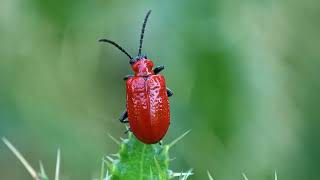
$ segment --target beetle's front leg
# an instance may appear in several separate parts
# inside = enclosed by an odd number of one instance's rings
[[[128,117],[128,113],[126,109],[121,115],[120,114],[119,121],[122,123],[127,123],[130,121],[126,120]]]
[[[129,128],[123,133],[128,134],[130,132],[132,132],[130,128]]]
[[[173,91],[168,88],[165,89],[167,89],[167,93],[168,97],[171,97],[173,95]]]
[[[155,73],[153,74],[158,74],[160,72],[164,69],[164,66],[163,65],[159,65],[161,66],[156,66],[158,67],[154,68],[153,72]]]
[[[134,75],[127,75],[122,79],[125,81],[132,77],[134,77]]]

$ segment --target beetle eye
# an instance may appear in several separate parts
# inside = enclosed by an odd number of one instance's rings
[[[132,65],[137,61],[134,59],[130,59],[129,63]]]
[[[142,56],[145,58],[143,59],[147,59],[147,55]]]
[[[153,62],[149,60],[147,60],[147,66],[151,68],[154,66]]]
[[[135,61],[132,65],[132,68],[134,72],[137,72],[138,70],[139,63],[135,63]]]

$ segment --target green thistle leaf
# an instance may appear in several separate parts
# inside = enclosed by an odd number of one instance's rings
[[[120,150],[120,158],[116,160],[110,160],[113,164],[111,171],[111,180],[135,179],[140,180],[150,179],[165,180],[169,179],[169,173],[168,168],[169,156],[168,154],[169,146],[167,145],[154,144],[150,145],[145,144],[139,141],[129,132],[129,138],[125,140],[121,143]]]

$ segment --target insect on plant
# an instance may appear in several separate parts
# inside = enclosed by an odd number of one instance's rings
[[[158,143],[165,135],[169,127],[170,121],[170,110],[168,97],[172,96],[173,92],[169,89],[166,86],[165,78],[159,74],[164,68],[163,65],[153,68],[154,64],[146,55],[141,55],[144,35],[146,24],[152,10],[149,10],[144,19],[140,36],[140,42],[138,51],[138,55],[134,58],[123,48],[115,42],[107,39],[100,39],[99,42],[104,42],[112,44],[129,57],[129,62],[135,75],[128,75],[124,77],[126,84],[126,110],[121,115],[119,119],[121,123],[129,123],[130,129],[137,138],[144,143],[149,144]]]

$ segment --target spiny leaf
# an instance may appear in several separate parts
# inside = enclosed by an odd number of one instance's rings
[[[41,180],[48,180],[48,177],[44,169],[42,162],[41,161],[39,162],[40,166],[40,172],[39,177],[40,175]]]
[[[122,141],[120,146],[119,159],[113,159],[109,156],[106,157],[112,162],[111,175],[111,179],[121,180],[124,179],[134,179],[141,180],[150,179],[150,175],[159,180],[164,180],[169,179],[168,168],[168,163],[169,159],[168,154],[168,145],[162,146],[158,144],[147,145],[139,141],[129,132],[129,138]]]
[[[151,166],[150,168],[150,174],[149,178],[152,179],[154,179],[154,175],[153,174]]]
[[[245,173],[242,173],[243,178],[246,180],[248,180],[248,179]]]
[[[140,180],[149,179],[151,174],[153,177],[157,176],[156,178],[160,180],[165,179],[169,179],[168,171],[168,159],[169,161],[167,146],[162,146],[158,144],[147,145],[139,141],[129,132],[129,139],[122,141],[120,148],[120,153],[119,151],[120,156],[119,160],[113,161],[113,167],[114,168],[110,169],[112,174],[111,179],[136,179]]]
[[[169,148],[170,148],[174,145],[179,141],[191,131],[192,130],[189,130],[187,131],[180,136],[174,140],[169,144]]]
[[[213,180],[213,178],[208,170],[207,172],[209,179],[209,180]]]
[[[186,172],[182,172],[176,173],[178,172],[172,172],[170,169],[169,172],[170,179],[177,177],[181,178],[180,179],[186,176],[194,175],[193,174],[191,171],[189,172],[190,171]]]
[[[157,168],[158,172],[161,172],[162,171],[159,163],[157,159],[156,160],[156,156],[154,156],[154,161]],[[159,174],[159,178],[161,179],[161,175],[160,177],[161,174]]]
[[[115,160],[109,156],[105,156],[107,159],[108,160],[112,163],[114,163]]]
[[[112,140],[117,144],[120,146],[121,144],[119,141],[108,133],[108,135],[110,138]]]
[[[110,169],[114,168],[113,167],[113,164],[108,161],[104,158],[103,157],[103,162],[108,165],[106,166]]]
[[[193,175],[192,170],[191,168],[187,173],[180,173],[183,175],[179,177],[181,178],[179,179],[183,180],[187,180],[187,178],[191,175]]]
[[[7,139],[3,137],[2,139],[3,141],[7,146],[21,162],[27,170],[35,180],[47,180],[49,179],[44,169],[43,165],[41,161],[39,162],[40,166],[40,173],[37,173],[26,160],[22,155]],[[57,152],[57,157],[55,175],[55,180],[59,180],[60,169],[60,165],[61,157],[60,149],[58,149]]]
[[[60,168],[60,149],[58,149],[57,154],[56,166],[55,175],[55,180],[59,180]]]
[[[111,178],[110,174],[109,176],[109,171],[107,170],[105,177],[103,180],[110,180]]]
[[[20,161],[27,170],[32,177],[36,180],[40,180],[40,179],[37,174],[37,173],[34,169],[27,161],[17,149],[11,144],[9,140],[8,140],[4,137],[3,136],[2,140],[6,145]]]
[[[100,172],[100,180],[103,180],[104,178],[105,169],[105,165],[104,158],[102,158],[102,162]]]
[[[169,169],[169,148],[176,144],[180,140],[187,134],[191,131],[189,130],[176,139],[168,145],[154,144],[145,144],[136,139],[134,135],[130,132],[128,132],[128,139],[120,139],[123,141],[119,142],[120,148],[119,152],[110,156],[105,156],[104,162],[108,162],[108,167],[111,173],[110,179],[115,180],[148,180],[152,179],[161,180],[167,180],[171,178],[178,177],[183,180],[186,180],[189,176],[193,174],[191,169],[186,173],[174,173]],[[110,135],[109,136],[118,144],[118,141]],[[104,168],[104,163],[101,168],[101,174]]]

